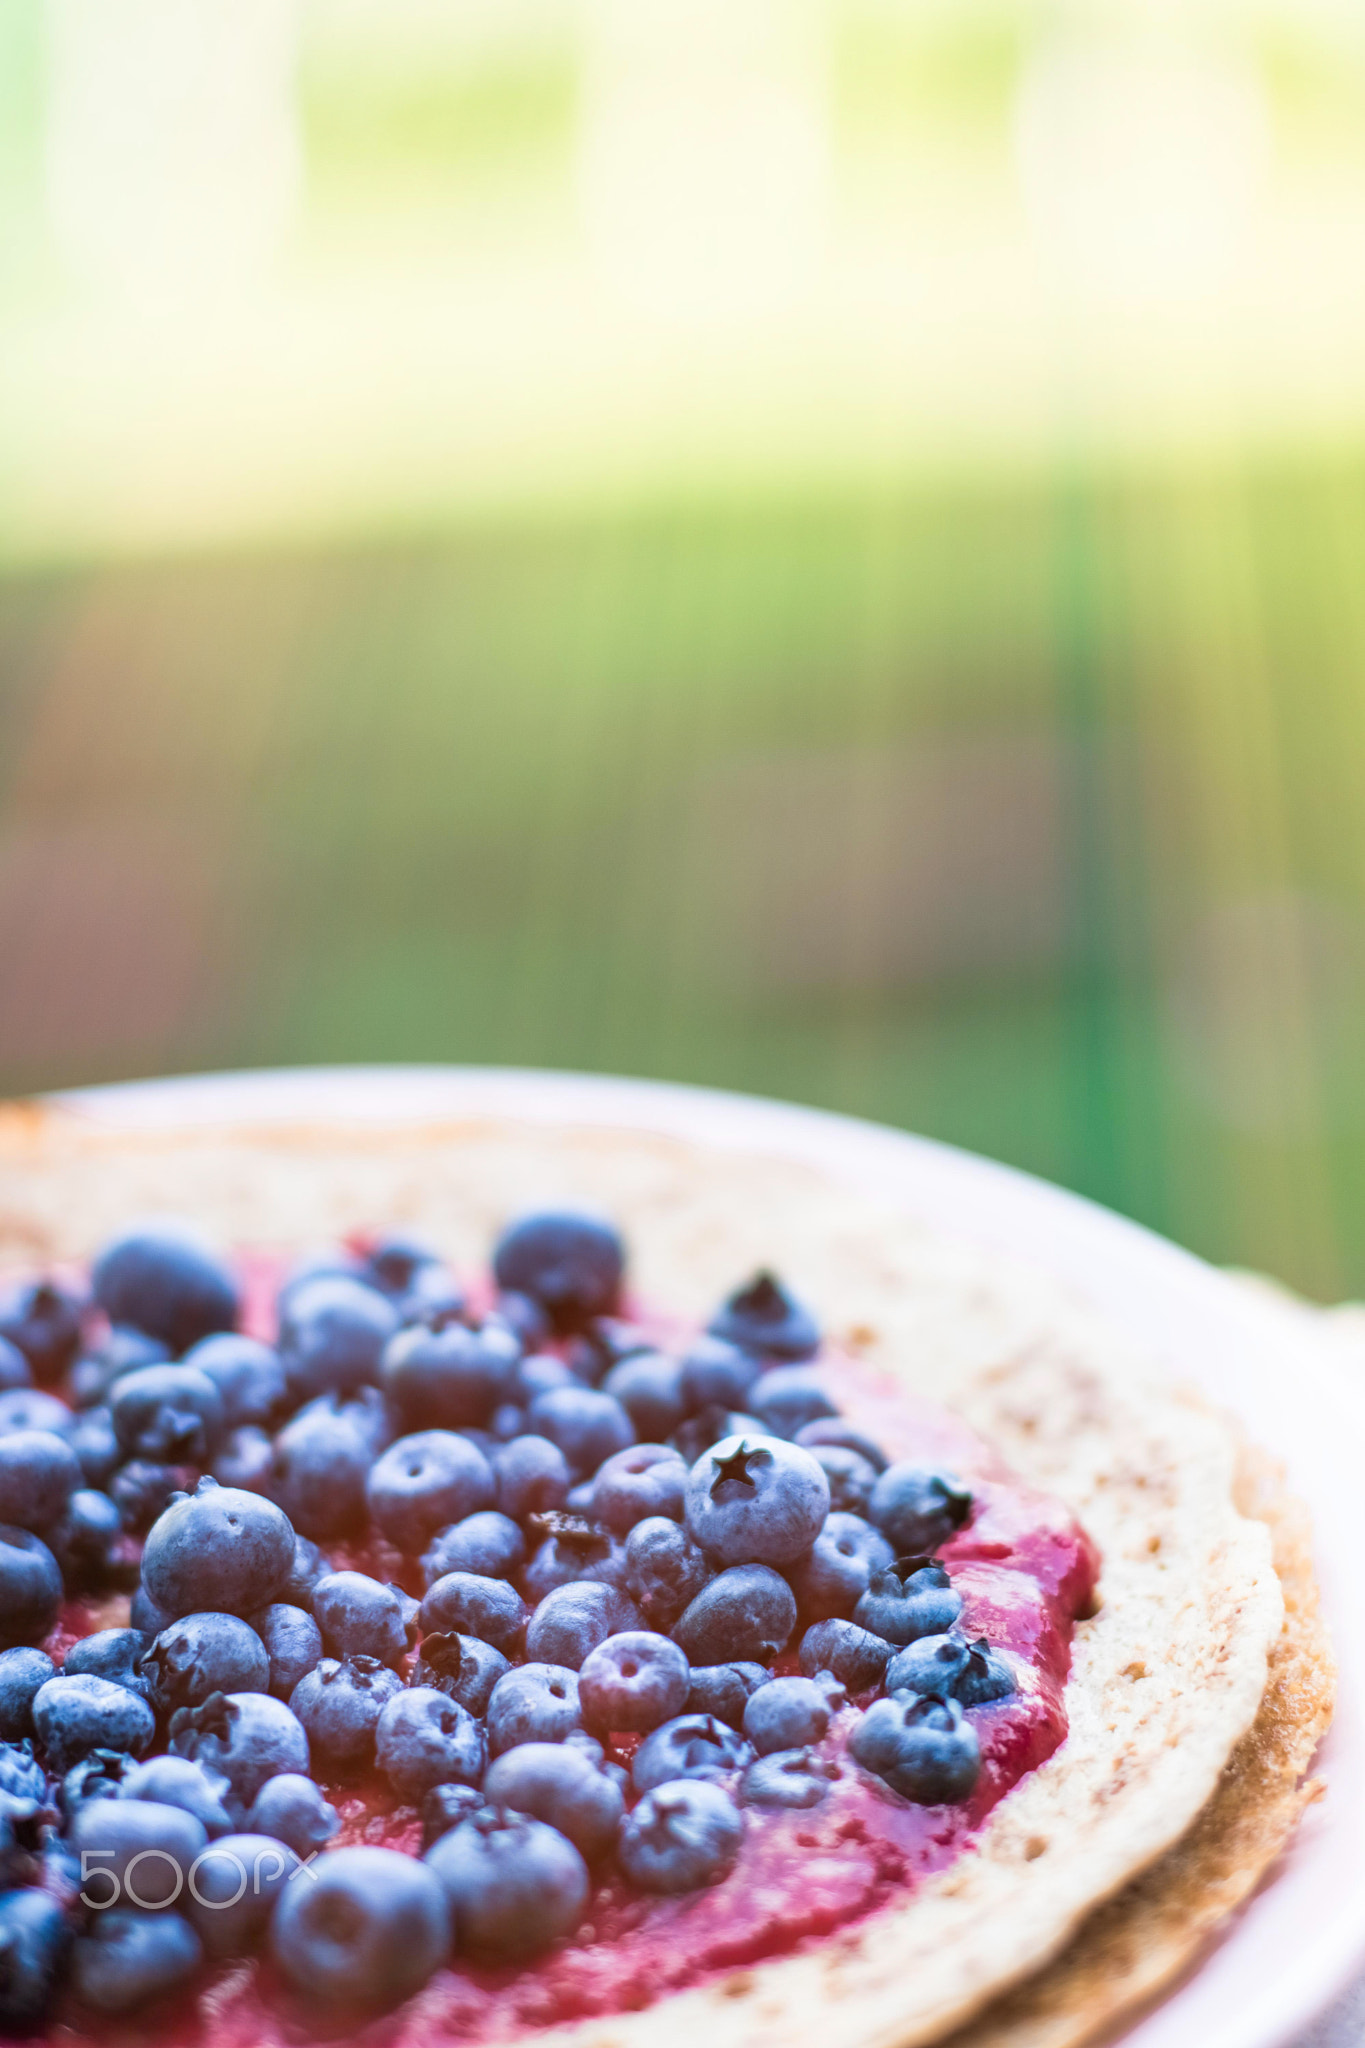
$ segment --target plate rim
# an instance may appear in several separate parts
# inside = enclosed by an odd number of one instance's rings
[[[952,1231],[1042,1266],[1133,1332],[1168,1370],[1224,1397],[1229,1373],[1242,1372],[1233,1406],[1266,1407],[1267,1386],[1292,1350],[1295,1388],[1312,1411],[1274,1434],[1292,1481],[1344,1462],[1350,1444],[1365,1458],[1365,1395],[1318,1339],[1309,1305],[1256,1296],[1243,1284],[1145,1227],[1024,1171],[933,1139],[844,1114],[750,1094],[664,1081],[539,1068],[395,1063],[250,1069],[171,1076],[54,1091],[39,1101],[106,1129],[219,1128],[320,1117],[359,1125],[478,1113],[560,1125],[593,1124],[654,1131],[725,1149],[773,1149],[887,1194]],[[1312,1497],[1315,1555],[1340,1672],[1337,1717],[1319,1761],[1341,1796],[1305,1814],[1288,1852],[1189,1973],[1117,2034],[1128,2048],[1219,2048],[1281,2048],[1323,2015],[1365,1970],[1365,1883],[1342,1883],[1332,1875],[1365,1787],[1365,1621],[1354,1616],[1343,1556],[1351,1529],[1365,1547],[1365,1501],[1354,1510],[1332,1490]],[[1254,1959],[1274,1948],[1278,1920],[1307,1926],[1307,1936],[1262,1970],[1266,1982],[1241,1985]],[[1316,1889],[1324,1898],[1308,1913],[1285,1910]]]

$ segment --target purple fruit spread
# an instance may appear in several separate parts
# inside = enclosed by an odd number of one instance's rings
[[[586,1911],[568,1938],[532,1958],[498,1963],[459,1953],[391,2011],[355,2015],[344,2037],[379,2048],[435,2048],[438,2043],[490,2041],[557,2024],[639,2010],[669,1993],[727,1976],[810,1947],[904,1900],[921,1881],[972,1850],[980,1828],[1000,1799],[1063,1744],[1067,1733],[1065,1698],[1074,1626],[1092,1604],[1099,1563],[1093,1543],[1066,1508],[1013,1475],[988,1444],[948,1411],[907,1394],[861,1361],[825,1345],[813,1368],[837,1396],[843,1421],[874,1441],[892,1464],[906,1460],[955,1475],[971,1494],[964,1520],[933,1552],[963,1604],[953,1633],[1003,1654],[1014,1689],[957,1717],[974,1731],[980,1766],[968,1795],[952,1803],[918,1804],[853,1759],[848,1744],[883,1684],[836,1699],[831,1726],[815,1748],[828,1793],[808,1807],[749,1804],[733,1773],[727,1785],[744,1818],[739,1854],[718,1881],[670,1895],[637,1890],[609,1855],[593,1865]],[[203,1967],[189,1982],[121,2018],[60,1997],[45,2036],[77,2048],[122,2037],[159,2048],[280,2048],[309,2039],[319,2027],[318,2003],[284,1973],[268,1945],[255,1954]],[[424,1821],[417,1806],[402,1804],[379,1770],[334,1774],[314,1760],[313,1775],[336,1810],[340,1828],[323,1854],[351,1845],[378,1846],[421,1857]],[[333,1569],[362,1571],[422,1599],[420,1564],[369,1530],[323,1544]],[[67,1599],[46,1650],[58,1665],[72,1641],[127,1619],[118,1600],[90,1595]],[[240,1263],[246,1279],[241,1327],[273,1341],[280,1261],[254,1256]],[[619,1766],[628,1811],[638,1797],[626,1777],[642,1736],[604,1733],[605,1764]],[[630,1317],[662,1350],[685,1347],[690,1335],[631,1302]],[[778,1676],[798,1674],[805,1615],[770,1669]],[[566,1351],[561,1332],[536,1347],[552,1355]],[[417,1647],[397,1667],[409,1682]]]

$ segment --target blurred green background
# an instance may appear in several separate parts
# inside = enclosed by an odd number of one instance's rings
[[[554,0],[313,0],[13,0],[0,19],[0,1085],[9,1091],[197,1067],[345,1060],[474,1060],[658,1074],[834,1105],[953,1140],[1066,1182],[1222,1260],[1257,1266],[1326,1299],[1365,1287],[1365,18],[1343,6],[1070,7],[941,0]]]

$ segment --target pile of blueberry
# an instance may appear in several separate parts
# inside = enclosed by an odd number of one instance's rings
[[[962,1600],[933,1552],[971,1515],[972,1497],[950,1474],[888,1459],[841,1417],[812,1364],[821,1340],[810,1314],[767,1273],[732,1295],[701,1338],[666,1352],[622,1316],[623,1249],[610,1226],[578,1214],[539,1214],[509,1228],[495,1248],[493,1308],[476,1315],[451,1271],[423,1246],[395,1237],[308,1263],[281,1288],[274,1346],[237,1333],[243,1307],[234,1273],[196,1239],[168,1227],[126,1234],[94,1262],[88,1299],[51,1279],[23,1285],[0,1305],[0,2028],[40,2027],[61,1981],[97,2011],[123,2013],[188,1984],[202,1964],[267,1946],[286,1982],[313,2003],[382,2011],[417,1989],[446,1958],[522,1962],[573,1934],[596,1879],[611,1872],[642,1893],[679,1893],[720,1881],[735,1864],[751,1810],[816,1806],[852,1760],[898,1796],[929,1805],[966,1799],[981,1767],[971,1710],[1014,1689],[1005,1658],[958,1629]],[[322,1789],[362,1785],[377,1773],[393,1802],[420,1809],[423,1855],[364,1845],[327,1849],[338,1820]],[[131,1591],[130,1625],[85,1635],[57,1668],[42,1648],[67,1600],[95,1599]],[[342,1544],[374,1570],[335,1569],[322,1543]]]

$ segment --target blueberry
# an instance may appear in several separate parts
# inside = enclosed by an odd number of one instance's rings
[[[477,1787],[482,1778],[486,1761],[483,1729],[470,1713],[443,1692],[424,1686],[399,1690],[382,1708],[377,1724],[375,1742],[377,1765],[400,1800],[417,1804],[435,1784],[455,1782]]]
[[[118,1508],[124,1528],[134,1534],[145,1533],[177,1496],[187,1491],[195,1482],[195,1468],[142,1460],[129,1460],[116,1471],[109,1482],[108,1491]]]
[[[71,1495],[61,1519],[45,1532],[46,1540],[61,1569],[68,1591],[78,1588],[100,1588],[112,1578],[136,1578],[136,1566],[121,1554],[122,1520],[118,1507],[108,1494],[94,1488],[78,1487]]]
[[[185,1355],[183,1366],[199,1370],[214,1383],[220,1397],[225,1427],[232,1429],[245,1425],[271,1425],[278,1419],[286,1399],[285,1371],[278,1353],[271,1347],[251,1337],[234,1333],[221,1333],[202,1340]]]
[[[521,1358],[508,1383],[507,1398],[526,1407],[540,1394],[579,1383],[577,1377],[563,1359],[553,1354],[535,1353]]]
[[[115,1789],[119,1798],[153,1802],[182,1809],[202,1826],[210,1839],[230,1832],[232,1823],[223,1799],[228,1790],[227,1781],[187,1758],[162,1754],[133,1765]]]
[[[532,1428],[559,1446],[572,1472],[582,1476],[592,1475],[607,1458],[633,1444],[636,1434],[624,1408],[608,1394],[577,1384],[537,1395],[529,1410]]]
[[[126,1456],[169,1462],[207,1464],[224,1432],[223,1403],[215,1381],[191,1365],[163,1364],[146,1366],[119,1379],[111,1389],[109,1401],[115,1432]]]
[[[657,1350],[654,1341],[640,1326],[626,1319],[609,1315],[590,1319],[570,1340],[566,1348],[566,1354],[577,1377],[592,1385],[598,1385],[611,1370],[625,1360]]]
[[[227,1432],[211,1462],[211,1475],[220,1485],[269,1494],[275,1490],[275,1448],[271,1436],[259,1425],[244,1425]]]
[[[728,1298],[709,1324],[709,1334],[764,1356],[799,1361],[814,1355],[820,1344],[820,1331],[809,1311],[770,1272],[761,1271]]]
[[[864,1459],[878,1475],[886,1469],[889,1461],[881,1447],[843,1418],[827,1418],[813,1421],[799,1430],[795,1440],[804,1447],[816,1450],[822,1447],[846,1449]]]
[[[355,1278],[338,1276],[313,1278],[290,1293],[280,1329],[280,1354],[291,1399],[300,1403],[328,1393],[348,1395],[379,1381],[383,1353],[400,1325],[396,1309],[383,1293]]]
[[[867,1509],[877,1477],[877,1468],[859,1452],[843,1445],[815,1443],[807,1446],[824,1471],[830,1490],[831,1512],[854,1514],[866,1519]]]
[[[133,1593],[130,1601],[129,1612],[130,1625],[136,1627],[153,1636],[159,1634],[171,1624],[171,1618],[150,1599],[144,1586],[139,1585]]]
[[[531,1295],[549,1314],[557,1329],[572,1329],[616,1310],[624,1272],[624,1249],[618,1232],[603,1220],[574,1212],[544,1212],[527,1216],[504,1231],[495,1248],[492,1270],[500,1288]]]
[[[8,1891],[0,1895],[0,2033],[7,2037],[27,2035],[41,2029],[62,1978],[72,1935],[72,1928],[59,1900],[48,1891],[32,1888]]]
[[[105,1402],[108,1390],[105,1374],[98,1360],[94,1358],[81,1358],[75,1363],[67,1377],[65,1391],[68,1404],[74,1411],[81,1411]]]
[[[15,1431],[46,1431],[61,1437],[68,1436],[74,1421],[72,1410],[62,1401],[38,1389],[16,1388],[0,1393],[0,1439]]]
[[[423,1854],[443,1835],[476,1812],[480,1811],[486,1803],[482,1791],[466,1785],[443,1784],[433,1787],[422,1800],[422,1850]],[[514,1756],[521,1752],[509,1752]]]
[[[802,1617],[809,1621],[850,1617],[875,1573],[884,1571],[895,1562],[895,1554],[883,1534],[857,1515],[832,1511],[808,1553],[791,1568],[789,1575]]]
[[[905,1691],[955,1698],[963,1707],[979,1706],[1007,1696],[1015,1690],[1014,1679],[1005,1661],[993,1651],[984,1637],[970,1644],[959,1636],[946,1634],[921,1638],[898,1652],[891,1660],[884,1675],[887,1694]]]
[[[904,1691],[948,1697],[954,1694],[956,1680],[967,1664],[970,1654],[966,1641],[957,1635],[935,1634],[921,1637],[897,1652],[886,1666],[885,1681],[887,1694]]]
[[[964,1708],[985,1705],[1009,1696],[1016,1690],[1014,1674],[1006,1658],[991,1647],[983,1636],[970,1643],[967,1664],[958,1676],[953,1689],[954,1696]]]
[[[802,1672],[809,1677],[825,1670],[842,1683],[850,1694],[866,1693],[879,1684],[891,1655],[891,1646],[885,1639],[847,1620],[833,1619],[817,1623],[807,1630],[802,1640],[799,1656]]]
[[[90,1407],[72,1421],[67,1438],[81,1468],[84,1482],[89,1487],[104,1487],[122,1460],[123,1454],[113,1427],[112,1415],[106,1405]]]
[[[639,1439],[659,1443],[681,1424],[689,1405],[683,1389],[683,1368],[680,1361],[653,1350],[630,1356],[613,1366],[603,1383],[603,1392],[618,1401],[626,1412]]]
[[[639,1890],[665,1894],[681,1893],[719,1882],[734,1867],[743,1834],[743,1819],[721,1786],[692,1777],[663,1782],[651,1789],[626,1818],[619,1833],[618,1856],[624,1874]]]
[[[57,1804],[65,1819],[68,1832],[77,1814],[88,1800],[116,1796],[138,1767],[136,1759],[126,1752],[100,1747],[92,1750],[63,1774],[57,1795]]]
[[[435,1330],[421,1323],[401,1330],[387,1345],[382,1362],[381,1383],[386,1396],[409,1429],[453,1429],[486,1423],[500,1403],[509,1398],[522,1350],[513,1332],[498,1319],[491,1319],[477,1330],[453,1323]]]
[[[796,1602],[789,1586],[776,1572],[760,1564],[745,1564],[720,1572],[692,1601],[672,1631],[694,1666],[735,1661],[770,1662],[785,1646],[796,1624]]]
[[[829,1730],[834,1711],[843,1703],[843,1687],[827,1678],[824,1683],[808,1677],[779,1677],[754,1692],[746,1704],[742,1727],[744,1735],[759,1756],[790,1749],[804,1748],[820,1741]]]
[[[131,1327],[114,1325],[107,1332],[93,1356],[77,1360],[70,1371],[67,1384],[73,1404],[86,1407],[107,1401],[116,1382],[129,1373],[152,1365],[170,1362],[171,1353],[161,1340]]]
[[[686,1488],[685,1519],[689,1533],[706,1552],[724,1564],[789,1564],[802,1555],[820,1532],[829,1509],[829,1487],[822,1468],[809,1453],[779,1439],[761,1435],[728,1437],[704,1454],[693,1467]]]
[[[421,1633],[436,1632],[477,1636],[507,1655],[515,1655],[523,1642],[528,1612],[518,1593],[504,1581],[462,1571],[446,1575],[429,1588],[420,1610]]]
[[[257,1793],[247,1818],[247,1827],[253,1833],[264,1834],[286,1843],[301,1858],[308,1859],[334,1837],[340,1825],[336,1813],[312,1779],[299,1773],[281,1773],[268,1779]]]
[[[676,1522],[663,1517],[650,1517],[635,1524],[625,1543],[625,1582],[648,1624],[668,1630],[714,1574],[702,1551]]]
[[[223,1488],[205,1477],[194,1494],[174,1501],[159,1517],[147,1536],[142,1565],[142,1582],[157,1605],[173,1616],[212,1610],[244,1616],[273,1600],[293,1566],[294,1532],[281,1509],[259,1496],[239,1489]]]
[[[298,1718],[285,1704],[257,1691],[213,1695],[199,1706],[180,1709],[171,1718],[168,1743],[172,1753],[190,1758],[228,1781],[233,1801],[242,1812],[249,1808],[263,1782],[281,1772],[307,1772],[309,1753],[308,1737]]]
[[[292,1569],[289,1577],[280,1590],[278,1600],[311,1611],[313,1589],[320,1578],[332,1572],[332,1564],[312,1539],[296,1534]]]
[[[0,1740],[14,1742],[32,1734],[32,1704],[38,1690],[55,1672],[54,1661],[38,1648],[17,1647],[0,1652]]]
[[[572,1480],[567,1461],[557,1446],[541,1435],[529,1433],[512,1438],[493,1454],[492,1463],[496,1483],[498,1508],[512,1520],[523,1521],[531,1516],[563,1508]]]
[[[506,1810],[483,1809],[441,1837],[426,1853],[425,1864],[442,1882],[452,1912],[458,1951],[478,1957],[525,1961],[571,1933],[579,1923],[588,1896],[588,1873],[581,1854],[567,1838],[543,1822]]]
[[[282,1972],[298,1992],[336,2012],[388,2010],[418,1990],[447,1957],[451,1936],[450,1912],[444,1889],[425,1864],[398,1851],[375,1847],[351,1847],[328,1852],[310,1866],[310,1877],[288,1884],[272,1918],[269,1944]]]
[[[0,1795],[12,1802],[44,1806],[47,1802],[47,1779],[42,1767],[35,1759],[31,1742],[26,1741],[0,1746]]]
[[[688,1469],[677,1452],[657,1443],[640,1443],[609,1458],[598,1471],[593,1482],[592,1517],[621,1536],[643,1520],[661,1516],[680,1523]]]
[[[950,1473],[930,1470],[908,1461],[890,1465],[879,1477],[869,1504],[869,1518],[885,1534],[898,1555],[929,1554],[966,1522],[972,1506],[972,1493]]]
[[[762,1367],[752,1353],[718,1338],[706,1336],[698,1340],[684,1357],[682,1369],[682,1390],[688,1411],[712,1408],[731,1410],[745,1410],[750,1389],[759,1377]]]
[[[96,1632],[76,1642],[67,1653],[62,1666],[62,1676],[93,1675],[128,1689],[155,1707],[154,1689],[151,1676],[141,1662],[155,1640],[144,1631],[132,1628],[112,1628]]]
[[[496,1301],[496,1314],[511,1329],[524,1349],[530,1351],[536,1349],[546,1342],[552,1333],[552,1324],[548,1313],[531,1295],[515,1290],[499,1291]]]
[[[369,1764],[373,1758],[375,1734],[382,1708],[403,1689],[399,1675],[370,1656],[340,1659],[325,1658],[303,1678],[293,1692],[288,1706],[307,1736],[307,1746],[318,1766],[350,1771]],[[301,1763],[294,1759],[276,1766],[277,1770],[301,1770],[306,1767],[307,1755]]]
[[[794,1438],[799,1430],[810,1422],[837,1415],[838,1411],[818,1374],[804,1365],[781,1365],[767,1369],[750,1389],[747,1405],[771,1434],[788,1439]]]
[[[37,1644],[51,1631],[61,1604],[63,1590],[60,1570],[51,1552],[38,1536],[17,1526],[0,1524],[0,1644],[7,1648],[19,1644]]]
[[[265,1691],[270,1677],[269,1656],[257,1633],[245,1620],[225,1612],[205,1611],[180,1618],[159,1634],[148,1650],[142,1667],[150,1683],[153,1703],[166,1716],[181,1707],[198,1705],[214,1693]]]
[[[301,1866],[293,1850],[268,1834],[241,1832],[219,1838],[200,1855],[194,1868],[194,1883],[181,1909],[199,1934],[206,1953],[213,1958],[239,1957],[250,1953],[264,1935],[273,1911],[284,1890]]]
[[[238,1289],[230,1269],[197,1236],[175,1224],[146,1226],[115,1241],[97,1257],[92,1270],[93,1297],[112,1323],[129,1324],[163,1341],[173,1353],[181,1353],[205,1336],[234,1327],[241,1306]]]
[[[624,1808],[622,1789],[579,1749],[566,1743],[529,1742],[508,1750],[490,1764],[484,1782],[484,1797],[493,1806],[507,1808],[544,1822],[569,1839],[589,1863],[602,1858],[614,1843]]]
[[[186,1894],[191,1866],[208,1845],[207,1829],[182,1807],[148,1800],[104,1797],[84,1802],[71,1825],[73,1851],[82,1859],[89,1901],[98,1910],[124,1903],[153,1912],[175,1903]]]
[[[365,1486],[376,1452],[371,1416],[361,1403],[330,1395],[307,1403],[276,1436],[272,1493],[297,1530],[310,1538],[323,1539],[344,1535],[363,1526],[367,1512]]]
[[[747,1765],[752,1759],[752,1748],[737,1732],[712,1715],[686,1713],[656,1728],[637,1749],[630,1769],[635,1790],[642,1793],[670,1780],[698,1777],[717,1778]]]
[[[460,1704],[477,1717],[484,1714],[496,1683],[511,1667],[507,1658],[489,1644],[474,1636],[438,1632],[425,1636],[411,1679],[412,1685],[435,1688]]]
[[[486,1458],[466,1437],[447,1429],[432,1429],[397,1439],[376,1462],[369,1474],[366,1490],[371,1519],[389,1541],[410,1555],[419,1553],[438,1530],[473,1513],[491,1508],[495,1491],[493,1473]]]
[[[0,1391],[11,1391],[30,1388],[32,1382],[32,1374],[28,1360],[18,1347],[0,1335]]]
[[[745,1708],[752,1693],[771,1680],[772,1673],[761,1664],[741,1661],[692,1668],[684,1712],[689,1715],[712,1715],[737,1729],[742,1726]]]
[[[635,1624],[639,1618],[626,1596],[618,1589],[599,1582],[581,1581],[557,1587],[539,1602],[526,1628],[526,1650],[530,1658],[578,1670],[586,1659],[607,1638]]]
[[[428,1263],[417,1269],[408,1288],[394,1299],[402,1325],[407,1326],[420,1324],[433,1329],[439,1329],[463,1318],[467,1305],[466,1295],[455,1275],[441,1263]]]
[[[553,1529],[539,1546],[522,1572],[522,1586],[528,1600],[536,1604],[554,1590],[587,1580],[622,1587],[627,1573],[623,1545],[604,1528],[577,1514],[563,1513],[539,1518],[538,1526]]]
[[[304,1255],[291,1266],[277,1292],[276,1305],[277,1322],[282,1326],[287,1318],[294,1298],[313,1282],[320,1279],[343,1278],[367,1283],[366,1269],[364,1259],[343,1245],[334,1245],[320,1248]]]
[[[155,1716],[146,1702],[128,1688],[91,1674],[56,1676],[45,1683],[34,1697],[33,1716],[36,1740],[52,1773],[61,1775],[96,1748],[108,1748],[140,1757],[150,1746],[155,1733]]]
[[[313,1616],[302,1608],[281,1602],[257,1611],[250,1619],[252,1627],[260,1638],[268,1660],[268,1689],[275,1697],[287,1700],[302,1677],[320,1662],[323,1651],[321,1631]]]
[[[72,1979],[79,1998],[102,2013],[121,2014],[176,1989],[190,1978],[203,1959],[199,1937],[178,1912],[152,1914],[116,1907],[95,1916],[89,1931],[77,1940],[72,1951]]]
[[[403,1658],[409,1646],[408,1619],[412,1605],[398,1589],[358,1572],[341,1570],[319,1579],[313,1590],[313,1613],[328,1653],[333,1657],[365,1656],[393,1666]]]
[[[838,1767],[823,1759],[810,1746],[776,1751],[758,1758],[744,1772],[740,1782],[740,1796],[744,1803],[757,1806],[793,1809],[808,1809],[820,1803],[828,1794]]]
[[[535,1661],[514,1668],[497,1681],[490,1698],[486,1714],[489,1754],[495,1757],[523,1742],[556,1742],[583,1725],[576,1672],[562,1666]]]
[[[427,1242],[396,1232],[389,1232],[374,1239],[364,1251],[362,1270],[367,1282],[396,1299],[406,1295],[423,1269],[441,1266],[440,1255]]]
[[[959,1802],[969,1797],[979,1775],[980,1759],[977,1737],[957,1701],[929,1695],[902,1694],[875,1702],[862,1717],[850,1740],[850,1753],[858,1763],[884,1780],[893,1790],[917,1804],[934,1805]]]
[[[15,1429],[0,1437],[0,1521],[40,1532],[56,1522],[64,1511],[72,1491],[81,1486],[83,1475],[71,1446],[61,1437],[43,1429]]]
[[[79,1351],[82,1328],[82,1302],[74,1292],[51,1278],[40,1278],[10,1287],[0,1298],[0,1341],[20,1353],[38,1384],[50,1385],[58,1381],[73,1363]]]
[[[588,1656],[579,1672],[579,1694],[586,1728],[600,1733],[623,1732],[645,1733],[682,1713],[691,1684],[690,1666],[681,1649],[664,1636],[645,1631],[628,1631],[609,1638]]]
[[[867,1591],[859,1598],[852,1617],[855,1623],[895,1644],[906,1644],[920,1637],[948,1632],[962,1611],[962,1598],[952,1587],[948,1572],[929,1558],[919,1556],[898,1559],[892,1566],[872,1576]]]
[[[424,1586],[429,1587],[439,1578],[454,1570],[490,1577],[510,1577],[525,1560],[526,1542],[516,1522],[496,1510],[485,1510],[470,1515],[438,1532],[421,1559]]]

